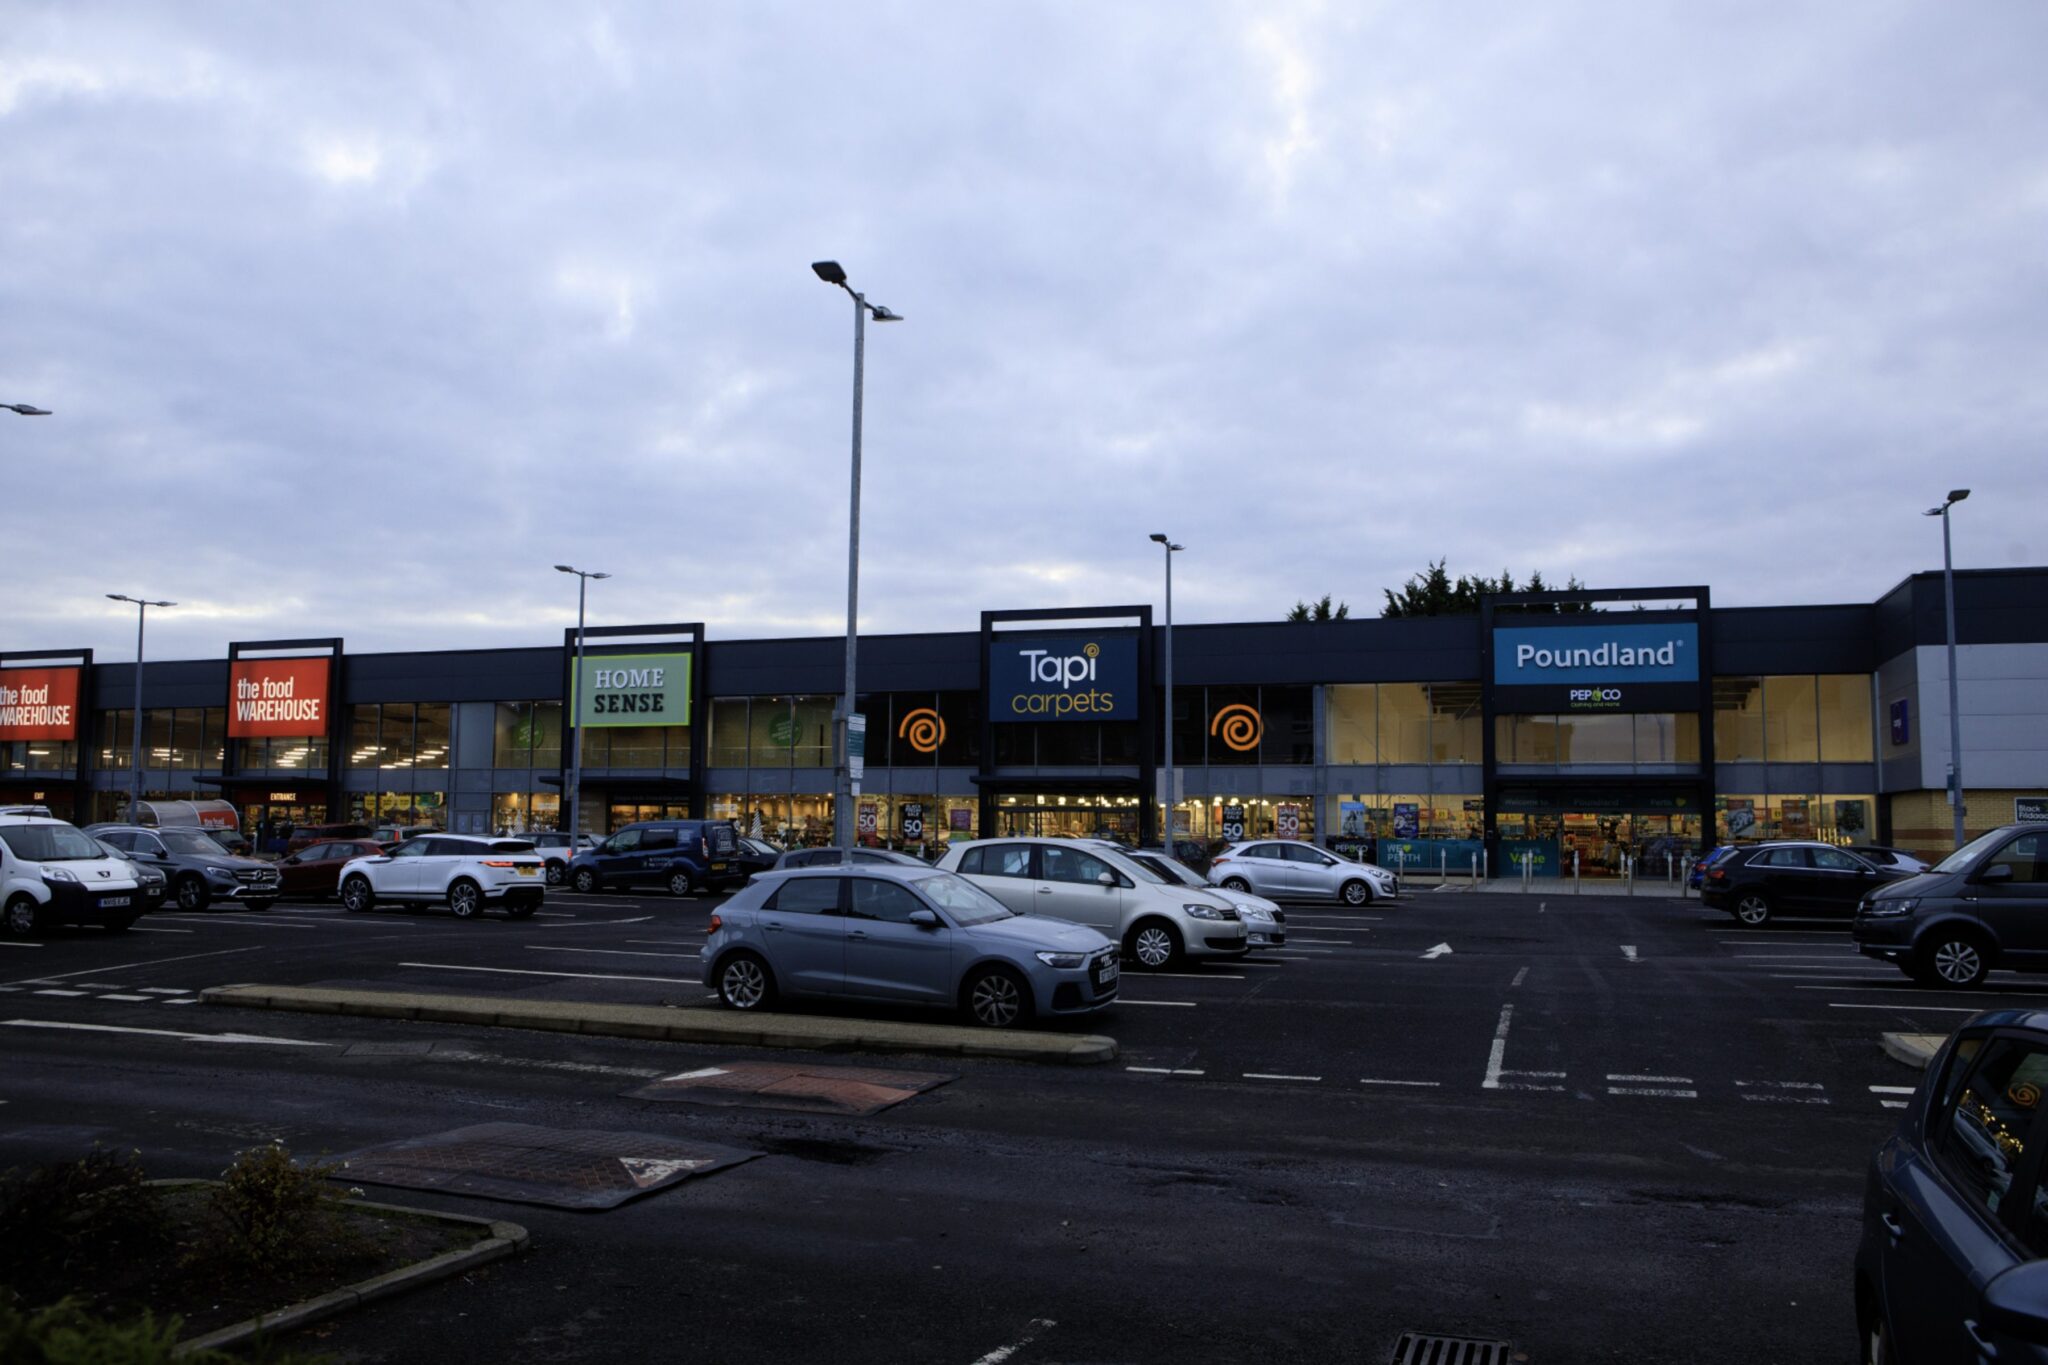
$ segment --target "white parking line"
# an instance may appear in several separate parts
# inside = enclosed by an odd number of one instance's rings
[[[1351,946],[1347,940],[1330,940],[1297,938],[1289,941],[1295,944],[1309,944],[1339,946]]]
[[[1853,952],[1837,952],[1825,954],[1796,954],[1746,953],[1729,955],[1735,959],[1758,959],[1776,961],[1825,961],[1830,962],[1846,959],[1852,960],[1858,965],[1866,965],[1867,961],[1861,954]]]
[[[1340,932],[1358,934],[1368,934],[1376,931],[1368,928],[1353,928],[1342,926],[1325,924],[1303,925],[1314,933]],[[1289,921],[1290,928],[1299,926],[1299,921]],[[1345,940],[1338,940],[1337,943],[1345,943]],[[1306,942],[1311,940],[1296,940]]]
[[[1510,985],[1511,989],[1519,987],[1525,979],[1530,969],[1528,966],[1524,966],[1518,970]]]
[[[1359,1085],[1377,1085],[1407,1087],[1438,1088],[1442,1083],[1435,1081],[1409,1080],[1377,1078],[1361,1078]]]
[[[39,943],[28,943],[7,939],[0,939],[0,946],[22,949],[39,949],[45,946]]]
[[[1872,1093],[1909,1096],[1915,1093],[1917,1087],[1907,1086],[1881,1085],[1869,1085],[1869,1089]]]
[[[1317,927],[1332,926],[1365,922],[1377,923],[1385,921],[1383,916],[1354,915],[1338,916],[1312,916],[1289,912],[1287,923],[1291,924],[1300,923],[1313,925]]]
[[[638,957],[695,960],[698,954],[678,954],[646,952],[631,950],[589,949],[528,944],[523,946],[531,950],[565,953],[612,955],[621,955]]]
[[[1241,1073],[1242,1078],[1275,1081],[1311,1083],[1321,1082],[1322,1076],[1300,1075],[1273,1073]]]
[[[636,939],[626,940],[627,942],[645,945],[662,946],[701,946],[702,938],[693,940],[640,940]]]
[[[1143,979],[1180,979],[1217,981],[1246,979],[1241,973],[1225,973],[1197,972],[1185,973],[1149,971],[1143,974]],[[1138,975],[1133,973],[1134,979]]]
[[[1864,980],[1844,979],[1840,984],[1795,986],[1795,990],[1848,991],[1860,993],[1883,993],[1911,996],[1915,990],[1902,979],[1869,978]],[[1992,988],[1979,991],[1981,995],[2003,999],[2016,999],[2029,1002],[2043,1001],[2043,996],[2015,990],[2009,991]]]
[[[1606,1090],[1609,1095],[1634,1095],[1638,1096],[1691,1099],[1699,1097],[1696,1089],[1630,1087],[1609,1085]]]
[[[1308,955],[1331,955],[1334,950],[1330,948],[1306,948],[1297,950],[1291,949],[1266,951],[1263,955],[1273,959],[1291,959]]]
[[[1908,1102],[1901,1100],[1880,1100],[1881,1106],[1890,1109],[1902,1109],[1907,1107]]]
[[[1692,1084],[1691,1078],[1679,1076],[1643,1075],[1633,1074],[1617,1074],[1611,1073],[1606,1076],[1607,1081],[1616,1082],[1658,1084],[1672,1084],[1687,1085]]]
[[[1514,1005],[1510,1003],[1503,1006],[1490,1052],[1488,1066],[1481,1088],[1522,1090],[1561,1091],[1565,1088],[1560,1084],[1547,1084],[1550,1079],[1562,1080],[1564,1072],[1511,1070],[1504,1067],[1505,1047],[1511,1023]],[[1539,1078],[1534,1082],[1526,1080],[1507,1081],[1506,1076]]]
[[[39,989],[32,993],[42,996],[71,997],[81,997],[89,993],[81,990],[57,989]]]
[[[614,927],[651,920],[654,916],[646,915],[627,919],[588,921],[581,921],[576,923],[541,926],[536,927],[546,929],[573,927]]]
[[[1627,961],[1634,963],[1639,961],[1637,949],[1636,945],[1620,945],[1620,950]]]
[[[692,985],[700,984],[697,978],[663,978],[657,977],[561,972],[476,966],[460,964],[444,964],[413,962],[402,962],[396,965],[413,968],[564,978],[647,982]]]
[[[159,918],[185,923],[202,924],[228,924],[251,927],[261,927],[302,931],[312,931],[319,927],[314,924],[272,919],[256,919],[243,916],[221,914],[207,916],[202,919],[178,916],[159,916]]]
[[[1119,996],[1116,1003],[1130,1005],[1180,1007],[1196,1008],[1196,1002],[1167,1001],[1163,1000],[1141,1000],[1123,996]]]
[[[141,987],[142,991],[153,994],[170,995],[182,995],[190,993],[189,988]]]
[[[1929,1006],[1911,1002],[1896,1004],[1881,1004],[1838,1002],[1828,1002],[1830,1008],[1847,1008],[1891,1010],[1901,1013],[1936,1012],[1975,1014],[1981,1011],[1975,1007],[1945,1007]]]
[[[310,1047],[328,1047],[334,1044],[268,1036],[233,1033],[213,1034],[103,1025],[89,1023],[13,1019],[4,1021],[4,1026],[156,1036],[201,1043],[242,1043]]]
[[[1155,1067],[1127,1066],[1125,1071],[1144,1074],[1202,1076],[1206,1074],[1204,1070],[1194,1069],[1179,1069]]]
[[[186,929],[137,925],[132,925],[131,930],[138,932],[145,932],[191,934],[194,930]],[[24,945],[28,946],[42,946],[40,945]]]
[[[116,993],[98,995],[98,999],[125,1002],[141,1002],[148,1003],[153,1002],[151,997],[144,995]]]

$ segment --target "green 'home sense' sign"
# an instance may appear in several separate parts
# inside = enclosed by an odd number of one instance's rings
[[[690,723],[690,672],[692,657],[688,652],[658,654],[587,656],[583,659],[582,676],[574,690],[578,724],[591,727],[624,726],[684,726]]]

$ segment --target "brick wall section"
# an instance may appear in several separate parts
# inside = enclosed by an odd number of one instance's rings
[[[1890,795],[1893,845],[1933,862],[1953,851],[1953,816],[1942,791],[1919,791]],[[2034,789],[1966,789],[1966,836],[1970,838],[2012,822],[2014,797],[2048,795],[2048,784]]]

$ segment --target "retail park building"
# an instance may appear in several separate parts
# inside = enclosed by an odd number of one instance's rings
[[[1373,835],[1381,860],[1502,868],[1528,858],[1540,875],[1579,855],[1597,867],[1628,851],[1740,838],[1811,837],[1943,851],[1953,842],[1944,788],[1950,724],[1941,576],[1921,572],[1870,604],[1725,608],[1697,586],[1490,598],[1477,616],[1177,626],[1172,736],[1182,785],[1175,826],[1189,838],[1296,837],[1327,845]],[[358,654],[327,639],[232,643],[222,658],[147,663],[143,683],[143,790],[153,798],[226,797],[250,830],[331,822],[424,823],[473,832],[554,828],[562,812],[573,641],[503,649]],[[1161,632],[1148,607],[984,613],[978,631],[863,637],[859,661],[868,739],[856,824],[873,841],[914,845],[1016,831],[1156,838],[1164,729]],[[842,639],[707,639],[697,625],[655,624],[589,632],[582,691],[584,827],[601,831],[661,814],[723,816],[784,843],[830,840],[835,717]],[[1970,830],[1992,827],[2048,801],[2048,567],[1960,572],[1956,580],[1964,776]],[[0,802],[40,801],[78,820],[119,816],[129,790],[134,667],[77,650],[21,647],[0,652]]]

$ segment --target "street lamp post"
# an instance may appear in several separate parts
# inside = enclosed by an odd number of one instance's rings
[[[1943,530],[1946,643],[1949,699],[1950,755],[1948,782],[1953,815],[1953,834],[1955,846],[1959,848],[1964,844],[1966,807],[1964,800],[1960,742],[1959,687],[1957,671],[1957,629],[1949,509],[1969,496],[1970,489],[1956,489],[1949,492],[1945,500],[1939,507],[1928,509],[1924,515],[1941,517]]]
[[[1165,562],[1164,686],[1165,690],[1165,769],[1162,834],[1162,844],[1171,858],[1174,848],[1174,817],[1178,796],[1175,779],[1177,774],[1174,745],[1172,553],[1183,551],[1184,546],[1172,542],[1166,533],[1152,533],[1149,538],[1163,547]]]
[[[135,678],[131,762],[131,798],[128,817],[130,823],[140,823],[140,808],[142,793],[142,745],[144,633],[147,609],[151,607],[168,608],[177,604],[167,600],[147,600],[123,594],[105,594],[109,599],[138,605],[138,631],[135,664]]]
[[[899,321],[903,318],[886,307],[870,304],[862,293],[852,290],[842,267],[834,260],[814,262],[811,268],[822,282],[840,287],[853,299],[855,322],[850,491],[848,597],[844,687],[839,719],[838,756],[834,825],[834,844],[850,852],[854,844],[854,785],[851,766],[851,724],[856,702],[857,617],[864,363],[864,325],[870,316],[877,323]]]
[[[573,727],[572,762],[569,780],[569,813],[570,857],[576,854],[576,839],[580,832],[580,786],[583,727],[580,721],[581,698],[580,694],[583,672],[586,591],[589,580],[610,578],[609,573],[580,570],[565,564],[553,566],[559,571],[579,577],[579,597],[576,645],[568,709],[568,717]]]
[[[27,403],[14,403],[10,404],[0,404],[0,410],[10,411],[23,416],[37,416],[52,415],[49,410],[39,408]]]

